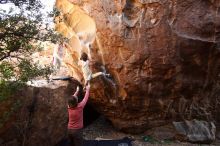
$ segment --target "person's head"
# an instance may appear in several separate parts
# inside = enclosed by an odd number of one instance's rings
[[[88,60],[88,56],[84,51],[81,55],[80,60],[87,61]]]
[[[77,107],[78,101],[78,97],[74,96],[70,96],[68,100],[68,104],[69,108],[73,108]]]

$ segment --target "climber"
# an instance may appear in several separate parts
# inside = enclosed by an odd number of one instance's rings
[[[90,87],[89,83],[86,87],[86,92],[84,97],[82,101],[80,102],[78,102],[78,98],[79,86],[77,86],[76,92],[70,98],[69,96],[68,103],[68,114],[69,118],[68,125],[68,138],[71,145],[72,146],[82,146],[83,144],[82,130],[83,126],[83,109],[85,106],[88,100],[90,88]]]
[[[84,51],[81,55],[80,60],[78,64],[82,67],[83,76],[85,81],[85,85],[89,84],[89,81],[92,79],[97,77],[101,75],[108,77],[110,77],[110,74],[107,74],[103,72],[98,72],[93,74],[89,67],[89,61],[88,56]]]

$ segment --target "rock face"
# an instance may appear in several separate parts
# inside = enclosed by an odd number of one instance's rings
[[[204,121],[194,120],[190,121],[178,122],[173,122],[173,123],[175,127],[178,132],[178,134],[182,136],[183,138],[183,139],[187,140],[191,142],[198,143],[209,143],[215,140],[216,127],[215,126],[213,122],[207,123],[209,122]]]
[[[112,75],[112,79],[101,77],[92,80],[91,99],[97,110],[111,120],[115,127],[124,131],[136,133],[151,127],[166,124],[168,121],[177,120],[198,118],[219,123],[220,119],[218,115],[220,110],[219,96],[220,90],[219,82],[220,76],[220,14],[220,0],[113,0],[103,0],[99,1],[77,0],[71,0],[72,5],[66,0],[57,0],[56,5],[61,12],[57,29],[59,31],[69,39],[69,54],[71,54],[74,61],[70,62],[66,59],[73,76],[79,76],[81,69],[73,62],[78,60],[81,52],[87,52],[93,62],[91,68],[93,72],[106,70]],[[69,35],[64,30],[65,26],[73,34]],[[79,74],[74,73],[76,69]]]
[[[65,135],[67,128],[68,117],[67,108],[67,104],[66,97],[71,95],[75,88],[76,89],[77,82],[70,84],[65,81],[55,81],[48,83],[45,81],[37,84],[41,87],[30,87],[32,86],[27,87],[16,96],[15,101],[21,101],[21,106],[14,115],[15,116],[11,115],[11,122],[7,122],[9,126],[5,125],[5,131],[0,131],[1,139],[3,140],[2,145],[18,146],[22,145],[29,146],[53,146],[61,140]],[[35,82],[35,86],[37,85]]]

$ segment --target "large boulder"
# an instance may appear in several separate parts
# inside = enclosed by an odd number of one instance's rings
[[[53,146],[61,140],[65,135],[67,131],[68,114],[67,109],[67,97],[73,94],[73,92],[79,84],[77,81],[72,82],[62,81],[55,81],[48,83],[45,79],[40,81],[36,81],[31,84],[33,86],[28,86],[18,92],[15,97],[9,99],[14,102],[12,102],[10,107],[17,110],[10,112],[10,118],[5,123],[4,127],[0,129],[0,133],[2,141],[2,145],[19,146],[17,145],[34,146]],[[5,106],[2,102],[0,106]],[[16,104],[19,100],[19,106]],[[82,97],[82,93],[80,93],[80,97]]]
[[[220,74],[220,32],[220,15],[219,10],[220,2],[217,0],[205,0],[201,1],[195,0],[119,0],[121,1],[103,0],[99,1],[77,0],[57,0],[57,6],[63,16],[64,20],[61,23],[65,24],[75,35],[69,39],[69,43],[72,47],[69,52],[76,55],[73,60],[78,61],[81,52],[88,52],[93,63],[91,67],[93,72],[100,71],[107,71],[112,75],[112,79],[100,77],[92,81],[91,99],[97,110],[111,120],[114,126],[127,132],[140,132],[152,127],[165,124],[169,121],[176,120],[199,118],[206,120],[214,120],[218,123],[220,120],[218,116],[219,112],[219,94],[220,88],[219,84]],[[82,74],[78,65],[70,62],[73,67],[68,70],[78,70]],[[85,42],[92,45],[91,47],[85,46]],[[80,45],[73,42],[80,43],[81,47],[73,47]],[[71,76],[77,76],[73,71]]]
[[[196,120],[195,119],[191,121],[177,122],[173,122],[173,126],[174,125],[176,129],[178,134],[177,138],[179,137],[180,139],[180,136],[183,141],[184,139],[194,143],[210,143],[214,141],[215,139],[216,128],[213,122],[211,122]]]

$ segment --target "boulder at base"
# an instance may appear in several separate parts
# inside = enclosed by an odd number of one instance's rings
[[[216,127],[214,123],[213,122],[201,121],[197,120],[187,121],[188,120],[181,122],[173,122],[173,124],[175,127],[178,133],[178,135],[177,137],[187,140],[190,142],[197,143],[210,143],[214,141],[215,139]]]

